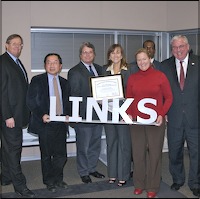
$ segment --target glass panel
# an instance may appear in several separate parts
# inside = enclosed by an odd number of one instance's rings
[[[134,55],[137,50],[142,47],[143,42],[148,39],[154,40],[156,46],[156,50],[155,59],[161,61],[161,57],[164,58],[171,54],[170,46],[165,46],[169,44],[169,40],[173,35],[178,34],[183,34],[187,36],[192,50],[193,50],[194,54],[200,54],[198,47],[198,41],[199,37],[198,33],[198,29],[192,30],[174,31],[168,32],[166,38],[162,36],[164,32],[133,31],[103,30],[89,30],[83,29],[77,30],[73,29],[62,29],[61,32],[56,29],[44,29],[44,28],[34,30],[33,27],[31,34],[31,63],[32,71],[44,70],[44,65],[43,61],[45,56],[49,53],[54,52],[60,54],[63,60],[63,69],[67,70],[79,63],[79,48],[82,42],[88,41],[94,44],[96,50],[96,54],[95,63],[102,65],[106,64],[107,51],[110,45],[111,45],[115,42],[120,43],[124,49],[127,61],[129,64],[135,60]],[[166,48],[161,47],[163,46],[166,47]]]
[[[186,30],[174,31],[169,33],[170,37],[170,41],[173,36],[181,34],[186,36],[188,39],[190,46],[190,51],[191,49],[193,53],[197,55],[200,55],[198,48],[198,46],[199,32],[198,34],[199,29],[196,29],[192,30]],[[171,52],[171,49],[170,50]]]
[[[73,53],[72,49],[73,45],[73,34],[69,33],[68,34],[56,33],[32,33],[31,40],[31,54],[32,58],[31,63],[32,69],[39,70],[44,69],[44,57],[49,53],[58,53],[61,57],[63,61],[63,69],[67,69],[67,67],[73,65],[71,57],[73,57]]]
[[[135,61],[135,54],[138,49],[143,47],[143,42],[147,40],[152,40],[154,41],[156,46],[158,46],[159,42],[158,41],[158,37],[150,35],[142,35],[142,33],[139,35],[118,35],[118,39],[119,43],[123,46],[125,52],[126,58],[128,63],[131,63]],[[157,51],[156,49],[155,59],[159,60],[158,59],[159,51],[159,48],[156,47]]]
[[[45,32],[41,33],[37,32],[35,33],[31,33],[31,55],[32,59],[31,62],[32,70],[40,70],[44,69],[44,65],[43,61],[45,56],[49,53],[54,53],[52,52],[58,53],[62,57],[63,63],[63,69],[69,69],[75,65],[79,63],[80,59],[79,58],[79,49],[82,42],[87,41],[91,42],[95,46],[96,54],[95,63],[102,65],[106,63],[106,55],[108,47],[114,42],[114,35],[104,34],[96,34],[74,33],[49,33]]]

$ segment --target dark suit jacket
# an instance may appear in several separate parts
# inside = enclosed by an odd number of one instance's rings
[[[191,128],[197,128],[198,126],[198,112],[199,108],[198,91],[198,73],[200,60],[197,56],[190,54],[189,57],[186,77],[183,92],[181,91],[176,70],[175,57],[173,56],[168,59],[164,60],[161,64],[162,64],[161,70],[165,73],[169,80],[172,89],[173,95],[173,101],[172,105],[169,110],[168,114],[168,125],[170,125],[176,127],[180,127],[181,125],[182,120],[183,116],[183,112],[184,112]]]
[[[87,97],[91,97],[92,96],[91,89],[90,80],[91,74],[87,69],[82,62],[78,62],[80,63],[70,69],[68,73],[68,79],[70,83],[71,91],[71,96],[82,97],[83,97],[83,102],[80,103],[79,114],[84,120],[86,117],[86,115]],[[93,63],[94,66],[98,74],[98,75],[102,75],[102,66],[96,65],[98,64]],[[98,116],[97,116],[94,111],[93,116],[93,118],[94,120],[98,119]]]
[[[1,90],[2,94],[2,106],[1,104],[2,110],[2,115],[3,121],[4,121],[9,118],[13,117],[14,118],[16,127],[26,127],[29,121],[29,117],[30,113],[28,108],[26,105],[26,95],[28,87],[28,83],[25,79],[22,71],[20,68],[9,55],[6,51],[4,54],[0,56],[0,63],[2,74]]]
[[[28,129],[29,132],[36,134],[40,131],[45,127],[45,124],[42,119],[43,115],[48,114],[49,116],[50,106],[50,100],[49,91],[48,78],[47,73],[44,73],[33,77],[30,84],[27,94],[27,105],[31,111],[31,116],[30,123]],[[62,92],[63,110],[63,115],[70,115],[70,105],[69,100],[70,92],[70,88],[67,80],[60,76],[59,75],[59,79],[61,87]]]

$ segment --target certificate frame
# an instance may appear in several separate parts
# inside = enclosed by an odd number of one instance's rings
[[[104,99],[105,98],[109,100],[114,99],[124,99],[124,93],[122,75],[120,74],[115,74],[117,75],[100,76],[96,77],[92,77],[90,78],[91,88],[92,97],[96,99],[95,100],[99,101]]]

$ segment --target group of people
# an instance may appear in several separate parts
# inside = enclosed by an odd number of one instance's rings
[[[198,69],[199,57],[189,52],[190,48],[187,37],[180,35],[176,35],[171,40],[171,47],[172,55],[169,59],[159,62],[154,59],[155,49],[155,43],[150,40],[145,41],[142,48],[138,49],[135,55],[135,62],[128,64],[126,60],[123,48],[120,44],[114,44],[109,47],[107,54],[107,63],[103,66],[96,64],[95,59],[96,54],[94,45],[89,42],[85,42],[80,46],[79,53],[80,62],[69,70],[67,79],[59,75],[62,69],[62,59],[58,53],[50,53],[45,56],[44,63],[45,73],[33,77],[29,83],[26,71],[19,57],[23,48],[23,38],[16,33],[8,37],[6,41],[6,51],[0,58],[2,77],[1,125],[2,159],[1,186],[12,184],[16,193],[24,197],[35,197],[34,193],[26,186],[26,179],[21,169],[22,135],[22,129],[28,126],[28,131],[38,134],[41,157],[42,178],[44,183],[49,191],[55,192],[57,188],[68,188],[67,183],[63,181],[63,170],[67,161],[66,134],[69,123],[61,122],[50,122],[49,110],[50,104],[50,96],[57,96],[55,102],[59,102],[56,115],[64,115],[67,120],[72,111],[69,96],[82,97],[83,99],[80,105],[80,117],[86,118],[87,97],[91,97],[91,86],[89,81],[90,77],[122,74],[124,98],[135,98],[127,110],[127,113],[131,120],[136,121],[138,117],[149,119],[148,113],[141,112],[138,107],[138,102],[144,98],[154,99],[155,103],[145,103],[146,109],[152,109],[156,111],[155,125],[104,124],[88,123],[72,123],[76,133],[77,165],[77,170],[83,183],[92,183],[92,176],[98,178],[105,178],[104,174],[99,173],[96,169],[101,149],[101,136],[104,127],[106,136],[107,150],[107,165],[108,183],[112,184],[116,182],[118,186],[124,186],[131,175],[131,168],[133,171],[134,195],[142,194],[146,189],[148,198],[154,198],[159,190],[161,180],[162,152],[166,126],[167,132],[169,155],[169,168],[173,182],[170,189],[177,190],[185,183],[186,177],[184,166],[184,147],[186,141],[189,154],[190,165],[189,170],[188,185],[195,197],[200,195],[200,184],[198,132],[199,132],[198,119]],[[108,119],[112,119],[113,109],[113,104],[109,101]],[[95,111],[92,116],[94,120],[99,119]],[[119,99],[119,105],[123,104],[124,99]],[[182,77],[182,65],[183,67],[183,80]]]

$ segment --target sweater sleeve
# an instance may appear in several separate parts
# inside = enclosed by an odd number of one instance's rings
[[[132,85],[133,79],[133,75],[130,75],[127,82],[126,91],[126,98],[133,98],[132,91]],[[128,108],[126,112],[128,114],[133,116],[132,109],[132,103]]]
[[[173,98],[173,96],[171,88],[169,81],[165,75],[166,74],[162,74],[162,76],[161,81],[162,79],[161,87],[163,98],[163,106],[161,110],[161,113],[158,114],[161,115],[164,117],[167,113],[169,109],[172,104]]]

